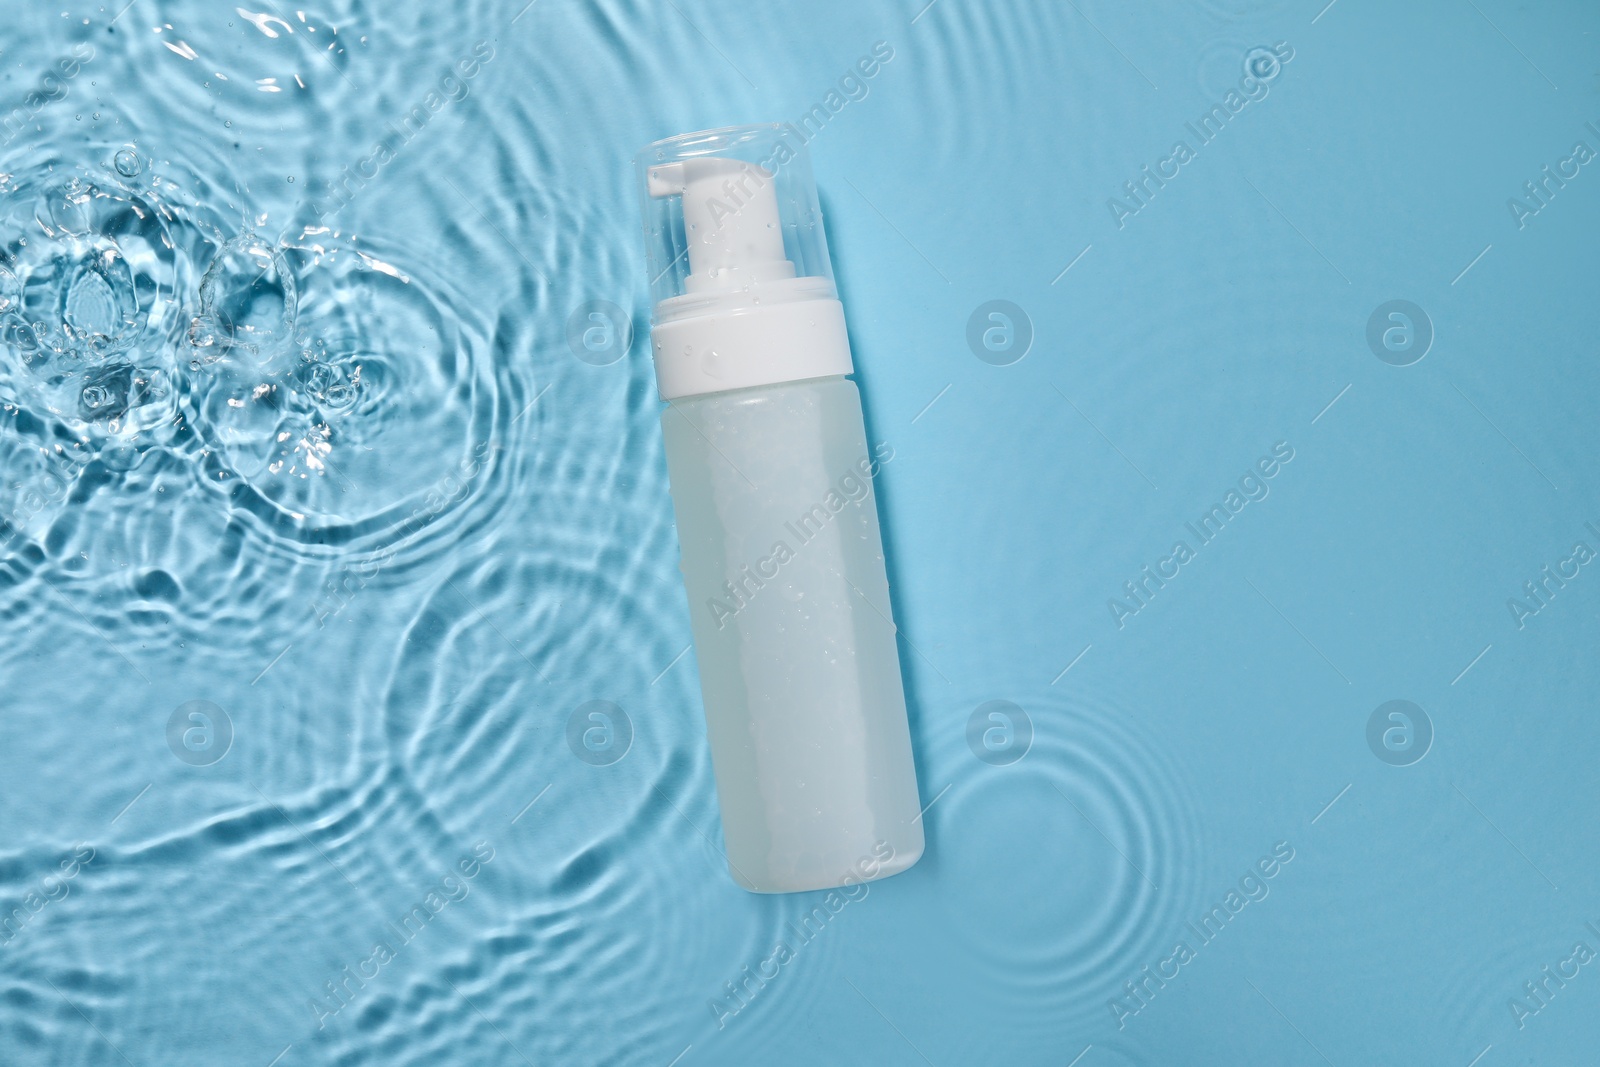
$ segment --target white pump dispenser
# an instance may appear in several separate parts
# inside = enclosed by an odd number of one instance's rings
[[[648,147],[638,161],[655,311],[652,335],[668,465],[730,871],[737,883],[755,892],[787,892],[847,885],[893,874],[917,862],[925,843],[872,482],[894,451],[887,443],[868,448],[841,305],[837,298],[805,151],[774,124],[683,135]]]
[[[702,157],[648,168],[647,184],[651,197],[681,196],[685,227],[690,235],[689,254],[691,272],[686,281],[686,291],[733,290],[747,283],[795,277],[794,267],[785,254],[773,175],[757,165],[723,157]]]
[[[827,265],[818,212],[786,224],[780,205],[780,185],[803,185],[787,198],[790,214],[805,215],[795,196],[815,189],[799,181],[801,157],[775,169],[736,158],[704,155],[666,162],[642,164],[647,202],[661,222],[656,238],[673,236],[681,224],[684,246],[659,269],[651,261],[656,285],[668,280],[671,289],[657,294],[653,340],[659,389],[663,399],[849,373],[853,370],[843,314]],[[809,275],[798,272],[785,247],[786,229],[818,261],[823,273]],[[687,258],[687,274],[676,276]]]

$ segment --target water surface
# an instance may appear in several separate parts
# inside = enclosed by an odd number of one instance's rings
[[[1600,481],[1595,472],[1597,198],[1599,19],[1586,5],[1210,1],[1141,12],[1106,4],[485,3],[230,7],[175,0],[12,7],[0,56],[0,1058],[9,1065],[212,1064],[1363,1064],[1589,1062],[1600,1042],[1600,841],[1593,814]],[[878,480],[929,846],[920,865],[855,897],[746,895],[726,875],[659,434],[631,157],[647,141],[697,128],[779,119],[806,127],[874,440],[894,449]]]

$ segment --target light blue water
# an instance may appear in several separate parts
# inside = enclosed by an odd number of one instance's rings
[[[1107,3],[509,3],[244,6],[117,0],[114,6],[8,4],[0,57],[0,1064],[22,1065],[591,1064],[1573,1064],[1600,1062],[1600,889],[1594,651],[1600,638],[1600,479],[1595,464],[1600,9],[1578,3],[1203,0],[1135,11]],[[646,284],[629,158],[648,140],[697,128],[805,116],[873,439],[894,449],[878,480],[930,848],[920,865],[853,898],[749,896],[725,874],[648,359]]]

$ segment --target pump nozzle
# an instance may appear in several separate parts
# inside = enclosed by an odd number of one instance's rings
[[[774,176],[759,165],[725,157],[698,157],[651,167],[647,175],[647,191],[654,198],[681,196],[690,267],[684,288],[689,292],[738,289],[755,282],[795,277],[795,269],[785,253]]]
[[[795,141],[788,127],[774,123],[688,133],[649,145],[636,159],[653,308],[651,335],[658,388],[664,400],[851,374],[850,343],[828,258],[820,208],[804,144]]]

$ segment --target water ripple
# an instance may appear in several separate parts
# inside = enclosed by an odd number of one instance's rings
[[[1187,797],[1192,787],[1174,754],[1134,728],[1135,718],[1113,701],[1090,693],[1051,694],[1022,702],[1033,723],[1034,744],[1021,761],[997,768],[975,760],[965,748],[938,754],[961,762],[948,793],[930,812],[941,874],[951,885],[942,900],[952,932],[994,996],[1049,1011],[1056,1021],[1103,1023],[1116,980],[1165,955],[1192,892],[1199,838]],[[1033,848],[1018,853],[1012,820],[1021,811],[1033,812]],[[930,785],[941,777],[937,767],[929,772]]]

